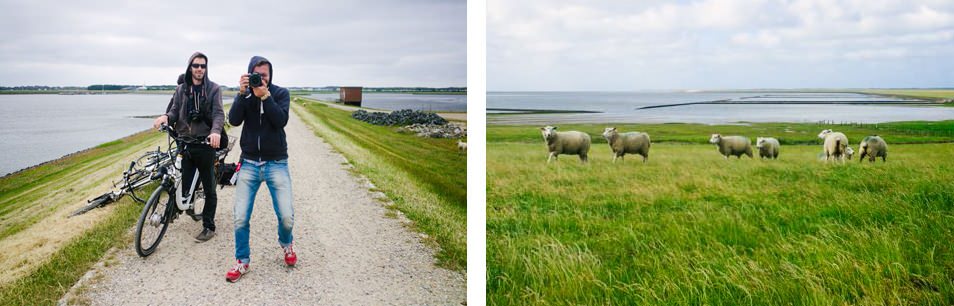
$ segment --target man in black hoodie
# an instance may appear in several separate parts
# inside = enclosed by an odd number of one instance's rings
[[[190,57],[183,83],[178,86],[174,95],[172,104],[168,111],[154,120],[154,128],[172,122],[178,135],[185,140],[182,144],[183,156],[181,166],[183,186],[180,191],[187,195],[197,168],[205,197],[205,201],[202,216],[204,230],[196,236],[196,242],[206,242],[215,235],[214,217],[217,205],[217,198],[214,174],[215,149],[219,148],[225,122],[220,87],[209,79],[207,71],[208,58],[203,54],[197,51]]]
[[[249,236],[250,229],[249,220],[251,216],[255,195],[264,181],[270,192],[274,209],[279,221],[278,232],[278,241],[283,250],[286,265],[293,266],[297,261],[297,256],[294,251],[292,231],[294,222],[294,212],[292,204],[292,186],[288,168],[287,142],[284,128],[288,121],[290,103],[288,90],[273,83],[274,77],[272,64],[264,57],[254,56],[249,62],[248,73],[260,73],[263,82],[261,86],[249,88],[249,74],[241,75],[239,83],[240,92],[235,98],[228,116],[230,124],[237,126],[244,124],[240,141],[242,152],[235,192],[234,219],[235,233],[235,255],[237,262],[232,269],[227,272],[226,279],[230,282],[235,282],[248,271],[250,259]]]

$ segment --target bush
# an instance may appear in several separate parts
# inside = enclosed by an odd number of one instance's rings
[[[392,126],[397,125],[404,126],[414,124],[445,125],[448,122],[443,118],[435,114],[421,111],[417,111],[409,109],[403,109],[389,113],[373,112],[368,112],[364,110],[358,110],[352,113],[351,117],[362,121],[377,125],[383,125]]]

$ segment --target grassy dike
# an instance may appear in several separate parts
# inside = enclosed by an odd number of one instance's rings
[[[46,218],[56,218],[71,205],[104,192],[99,186],[114,179],[123,172],[119,164],[127,163],[130,155],[159,143],[165,136],[152,130],[142,132],[26,170],[1,178],[0,179],[0,241],[26,230],[35,230],[29,227]],[[86,228],[37,229],[64,232],[83,231],[33,268],[25,275],[0,286],[0,305],[32,305],[53,304],[111,247],[121,245],[129,241],[126,233],[141,210],[141,205],[137,205],[127,197],[101,210],[107,211]],[[3,252],[19,252],[25,250],[6,250]]]
[[[612,164],[610,149],[600,135],[604,125],[564,125],[559,130],[584,130],[593,136],[589,165],[581,165],[576,156],[564,156],[558,163],[545,164],[547,153],[538,126],[489,126],[487,132],[487,255],[488,302],[492,305],[687,305],[844,305],[954,305],[954,148],[951,139],[947,132],[954,128],[954,121],[897,123],[861,126],[831,126],[846,133],[855,149],[862,136],[880,133],[890,144],[888,163],[859,163],[857,158],[846,165],[830,165],[817,160],[821,142],[815,136],[822,128],[813,124],[764,124],[715,126],[687,124],[619,125],[623,131],[649,131],[654,141],[648,164],[631,155],[624,163]],[[777,137],[784,143],[778,161],[723,159],[713,145],[705,144],[711,133]]]
[[[346,157],[359,173],[364,175],[393,201],[396,208],[414,222],[415,227],[433,239],[439,247],[437,258],[442,267],[462,271],[466,266],[466,156],[457,153],[456,140],[423,138],[410,134],[396,133],[395,127],[377,126],[350,118],[351,112],[335,108],[304,98],[295,98],[293,109],[314,132]]]
[[[944,101],[950,101],[954,100],[954,89],[884,89],[876,90],[875,89],[862,91],[868,93],[891,96],[895,96],[907,98],[913,98],[930,100],[943,102]],[[944,106],[954,106],[954,102],[946,102]]]

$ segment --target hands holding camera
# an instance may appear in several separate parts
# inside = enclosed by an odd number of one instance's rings
[[[263,100],[267,99],[269,92],[266,83],[259,73],[254,73],[252,74],[243,74],[240,78],[239,86],[240,90],[240,95],[245,95],[247,92],[247,88],[251,87],[253,94],[257,97]]]

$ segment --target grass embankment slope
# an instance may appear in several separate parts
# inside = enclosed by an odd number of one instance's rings
[[[128,238],[126,233],[142,208],[127,197],[108,206],[74,218],[66,218],[68,214],[82,205],[88,199],[107,191],[111,181],[119,177],[130,159],[149,148],[153,148],[165,139],[163,135],[154,131],[146,131],[7,176],[0,179],[0,247],[4,250],[0,257],[0,266],[3,270],[0,285],[0,305],[53,304],[111,247],[124,244]]]
[[[872,89],[873,90],[865,90],[864,93],[869,93],[883,95],[923,99],[931,100],[939,102],[943,102],[947,101],[946,106],[954,106],[954,89],[880,89],[876,90]]]
[[[887,304],[954,305],[954,157],[954,143],[930,143],[954,140],[954,121],[880,124],[863,127],[831,126],[846,133],[854,147],[864,135],[880,134],[891,144],[887,163],[859,163],[857,158],[846,165],[825,164],[817,159],[822,146],[815,135],[824,127],[811,124],[754,124],[750,126],[713,126],[686,124],[620,125],[622,131],[649,131],[654,141],[648,163],[641,164],[639,156],[631,156],[623,163],[612,164],[610,150],[600,135],[604,125],[565,125],[560,130],[584,130],[593,136],[589,165],[581,165],[576,156],[565,156],[557,163],[546,165],[546,149],[537,126],[488,126],[487,181],[488,300],[491,305],[610,304],[622,305],[691,304],[732,305],[784,305]],[[815,143],[811,145],[783,145],[779,160],[722,159],[713,145],[705,144],[711,133],[777,137],[784,143]]]
[[[351,112],[303,98],[296,98],[293,104],[294,111],[320,136],[348,159],[358,172],[362,173],[395,203],[395,207],[412,220],[417,228],[431,237],[440,247],[437,258],[441,266],[456,270],[463,270],[466,266],[466,155],[457,154],[456,140],[424,138],[396,132],[396,127],[376,126],[351,118]]]

